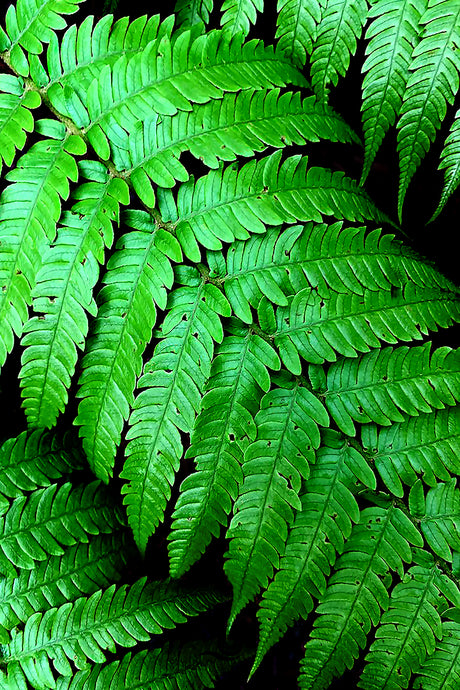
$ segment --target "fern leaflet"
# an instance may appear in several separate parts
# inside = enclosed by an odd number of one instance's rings
[[[27,133],[32,132],[34,128],[34,120],[31,110],[36,109],[41,103],[41,96],[35,91],[25,90],[23,80],[9,74],[0,74],[0,138],[2,145],[0,152],[0,173],[2,168],[2,161],[8,166],[12,165],[17,149],[22,149],[26,141]]]
[[[277,9],[278,9],[276,39],[278,37],[278,48],[291,58],[292,62],[302,68],[305,64],[307,57],[312,51],[317,31],[317,26],[321,17],[321,0],[278,0]]]
[[[420,520],[420,528],[431,550],[445,560],[452,562],[452,549],[460,551],[459,513],[460,501],[460,493],[455,485],[457,480],[453,479],[445,483],[439,483],[428,491],[425,497],[422,483],[419,479],[414,483],[409,494],[409,508],[413,516]]]
[[[256,23],[257,11],[263,12],[264,8],[264,0],[224,0],[221,9],[223,13],[221,19],[221,25],[225,31],[231,35],[241,34],[245,36],[249,33],[250,25]]]
[[[450,197],[455,191],[460,183],[460,109],[456,114],[445,142],[443,150],[441,154],[441,160],[438,169],[444,170],[444,185],[438,206],[430,220],[430,222],[436,219],[441,212]]]

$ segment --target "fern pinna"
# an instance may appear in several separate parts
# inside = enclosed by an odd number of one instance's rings
[[[231,666],[248,658],[249,677],[263,675],[266,655],[294,625],[305,646],[297,677],[300,688],[325,689],[348,669],[354,669],[359,688],[457,688],[460,675],[460,493],[456,483],[460,470],[460,351],[429,335],[460,322],[460,289],[399,237],[400,226],[364,190],[387,131],[394,127],[401,175],[395,209],[400,220],[408,186],[442,125],[448,129],[439,162],[446,179],[438,204],[426,211],[434,223],[460,181],[459,113],[451,110],[459,93],[460,0],[279,0],[275,17],[261,0],[177,0],[174,14],[135,18],[85,15],[84,0],[19,0],[7,10],[0,33],[0,161],[4,175],[0,199],[0,365],[19,362],[19,388],[27,427],[0,448],[0,685],[14,690],[212,687]],[[348,72],[359,46],[363,45],[361,131],[357,134],[331,105],[337,84]],[[227,644],[212,638],[207,622],[163,640],[157,634],[227,600]],[[324,140],[361,153],[361,180],[317,164]],[[201,558],[219,535],[227,540],[222,569],[228,581],[192,583]],[[230,644],[242,610],[253,602],[260,635],[246,646]],[[154,550],[163,549],[169,560],[169,578],[150,566]],[[271,35],[254,39],[268,15]]]

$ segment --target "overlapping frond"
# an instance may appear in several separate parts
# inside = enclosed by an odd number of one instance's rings
[[[440,201],[430,221],[435,220],[441,212],[450,197],[455,191],[460,183],[460,109],[456,114],[445,142],[443,150],[441,154],[441,160],[438,169],[444,170],[444,184]]]
[[[355,359],[343,359],[331,365],[327,377],[326,406],[339,428],[349,435],[354,436],[356,432],[353,420],[362,423],[373,422],[387,427],[393,422],[404,422],[405,418],[402,413],[414,416],[457,404],[460,399],[460,350],[453,350],[448,347],[441,347],[432,351],[429,342],[421,346],[409,348],[405,346],[376,350]]]
[[[423,481],[430,486],[435,486],[436,480],[449,481],[450,473],[460,476],[460,410],[458,406],[433,411],[433,413],[422,413],[417,417],[409,417],[404,420],[379,429],[375,424],[369,424],[362,427],[361,438],[364,448],[372,454],[374,464],[382,479],[391,492],[401,498],[404,494],[403,483],[412,486],[420,475]]]
[[[264,233],[267,225],[279,225],[283,223],[293,223],[297,220],[322,222],[323,216],[332,215],[354,221],[369,219],[384,221],[385,217],[355,183],[341,173],[334,173],[324,168],[308,167],[308,157],[293,156],[281,162],[281,152],[279,151],[257,162],[253,160],[240,169],[233,165],[213,171],[196,181],[192,179],[179,188],[176,208],[167,201],[160,205],[167,220],[175,222],[177,235],[184,246],[193,245],[197,242],[212,250],[222,249],[222,241],[231,242],[235,239],[247,239],[250,233]]]
[[[128,132],[133,132],[138,121],[152,118],[152,113],[171,116],[180,111],[191,111],[193,103],[205,103],[211,99],[220,99],[225,92],[237,92],[243,89],[261,89],[289,84],[306,85],[306,80],[282,54],[272,48],[265,48],[261,41],[245,42],[241,34],[232,38],[217,31],[193,38],[191,31],[185,31],[170,39],[165,36],[150,42],[144,49],[131,57],[121,56],[112,67],[106,66],[89,86],[84,103],[72,92],[72,104],[68,100],[68,108],[72,105],[71,117],[79,127],[84,127],[89,140],[99,156],[106,160],[110,155],[110,143],[118,144]]]
[[[36,109],[41,103],[41,98],[38,92],[30,90],[26,90],[22,79],[8,74],[0,74],[0,139],[2,143],[0,150],[0,173],[3,161],[7,166],[11,166],[14,160],[16,149],[22,149],[26,141],[27,133],[32,132],[34,128],[34,118],[30,110]]]
[[[408,281],[427,288],[434,285],[453,292],[458,289],[430,264],[425,262],[390,234],[383,235],[379,229],[368,233],[365,228],[344,227],[341,222],[329,225],[308,223],[304,226],[297,225],[289,228],[268,227],[265,233],[252,236],[246,241],[233,241],[224,261],[220,252],[207,252],[207,262],[211,270],[211,276],[222,280],[226,295],[236,315],[246,323],[251,323],[253,319],[250,306],[256,308],[262,296],[266,296],[273,304],[284,306],[288,305],[288,297],[309,286],[316,289],[321,296],[329,296],[330,292],[363,294],[367,290],[391,290],[392,286],[402,288]]]
[[[323,435],[321,446],[316,453],[316,462],[311,468],[310,476],[300,496],[301,507],[297,512],[287,540],[284,554],[280,560],[278,571],[263,595],[257,615],[260,627],[258,648],[251,674],[255,671],[268,649],[280,639],[288,627],[300,618],[306,619],[313,606],[312,598],[325,594],[326,580],[335,561],[337,552],[342,553],[346,541],[350,536],[353,522],[359,522],[359,508],[353,493],[357,481],[373,489],[376,483],[372,470],[357,450],[351,446],[337,433],[330,430]]]
[[[31,302],[31,293],[44,250],[54,239],[57,225],[61,212],[61,200],[69,197],[69,180],[76,181],[78,177],[77,164],[72,154],[82,155],[87,150],[84,142],[77,136],[67,136],[64,125],[57,121],[48,120],[38,123],[40,133],[50,138],[39,140],[19,160],[17,166],[6,175],[6,179],[11,182],[2,193],[0,205],[0,238],[2,249],[0,256],[0,367],[13,347],[14,335],[20,336],[28,314],[28,306]]]
[[[49,43],[55,31],[66,27],[66,21],[62,15],[69,15],[78,11],[78,5],[84,0],[17,0],[15,4],[11,4],[6,12],[5,21],[6,33],[0,26],[0,52],[8,50],[8,60],[15,71],[23,76],[27,77],[29,73],[29,65],[26,52],[34,55],[42,53],[44,43]]]
[[[176,22],[179,27],[184,27],[184,28],[202,23],[206,24],[209,20],[209,16],[213,8],[214,0],[176,0],[175,10]]]
[[[25,492],[49,486],[56,480],[77,470],[84,466],[84,459],[71,434],[60,436],[44,430],[23,431],[17,438],[8,439],[0,448],[0,495],[4,497],[15,498],[23,496]],[[2,514],[5,512],[2,505]]]
[[[211,374],[191,438],[191,444],[186,453],[186,457],[195,459],[196,471],[187,477],[181,485],[181,492],[176,504],[169,541],[170,571],[175,578],[183,573],[200,557],[212,538],[220,533],[220,525],[226,525],[228,517],[238,493],[238,486],[243,478],[241,465],[246,447],[256,436],[255,415],[263,392],[268,392],[271,384],[267,366],[274,370],[281,368],[278,357],[267,341],[246,331],[246,335],[227,336],[218,348],[211,369]]]
[[[400,164],[400,175],[398,199],[398,214],[401,219],[404,198],[411,179],[435,137],[437,131],[446,116],[447,103],[452,104],[459,86],[460,56],[460,6],[457,0],[430,0],[428,8],[419,21],[424,28],[420,42],[414,49],[411,71],[400,112],[400,119],[398,123],[398,148]]]
[[[443,574],[430,555],[422,552],[418,557],[420,564],[410,568],[403,578],[402,582],[396,585],[391,594],[388,610],[383,614],[380,627],[376,632],[376,637],[366,658],[367,663],[359,681],[359,687],[365,690],[380,690],[384,688],[407,688],[412,673],[416,672],[425,661],[435,650],[436,640],[440,640],[442,636],[441,616],[450,601],[458,606],[460,602],[460,593],[453,581]]]
[[[278,0],[277,7],[278,11],[276,37],[278,41],[278,48],[286,54],[297,65],[302,68],[305,64],[307,57],[312,51],[317,32],[317,25],[321,18],[322,0]]]
[[[77,349],[83,349],[88,331],[87,312],[95,316],[97,309],[91,293],[99,277],[99,266],[104,260],[104,247],[110,247],[113,241],[112,223],[119,221],[119,203],[129,203],[129,194],[126,182],[118,178],[109,177],[103,165],[95,162],[85,161],[82,167],[89,181],[80,185],[76,193],[77,202],[62,216],[56,242],[44,253],[32,293],[35,316],[31,317],[24,327],[22,366],[20,374],[23,402],[29,425],[39,427],[53,427],[59,412],[63,411],[68,399],[68,390],[77,359]]]
[[[117,243],[117,252],[110,258],[103,281],[104,285],[97,299],[98,311],[85,351],[77,396],[81,399],[75,423],[80,426],[79,433],[90,465],[97,476],[106,481],[111,475],[117,446],[120,441],[123,424],[127,419],[134,400],[136,377],[140,375],[142,367],[142,355],[151,337],[156,318],[156,304],[161,310],[166,307],[168,289],[172,286],[174,277],[170,259],[181,261],[181,251],[176,239],[169,233],[157,228],[147,213],[132,211],[125,214],[125,221],[130,227],[142,229],[124,234]]]
[[[442,620],[441,624],[442,626],[441,639],[437,642],[435,651],[422,664],[418,670],[418,674],[423,677],[417,677],[414,684],[414,688],[422,688],[425,690],[456,690],[460,682],[460,622],[457,615],[454,620]]]
[[[125,567],[130,552],[125,533],[116,532],[110,535],[101,535],[91,538],[88,543],[80,542],[66,549],[62,556],[52,556],[39,563],[31,570],[21,570],[17,578],[4,578],[0,580],[0,624],[2,632],[10,631],[21,622],[25,623],[34,613],[46,611],[50,608],[60,606],[69,601],[74,601],[82,595],[89,595],[101,588],[107,587],[115,581],[119,580],[121,571]],[[9,637],[3,642],[9,642]]]
[[[299,374],[301,370],[300,356],[308,362],[317,363],[337,360],[337,353],[349,357],[355,357],[360,352],[368,352],[372,348],[380,347],[380,341],[394,343],[399,341],[420,340],[430,330],[437,331],[439,326],[447,327],[460,320],[460,305],[457,294],[434,289],[422,288],[408,282],[404,288],[394,288],[390,291],[364,291],[363,296],[350,293],[343,294],[332,292],[329,297],[323,297],[315,290],[305,288],[292,297],[287,307],[278,307],[275,315],[264,317],[273,324],[272,333],[284,365],[295,374]],[[267,304],[267,309],[273,311],[273,307]]]
[[[315,92],[321,101],[327,101],[330,87],[336,85],[339,77],[344,75],[348,68],[351,56],[355,53],[367,16],[367,0],[327,0],[324,4],[320,23],[317,29],[317,34],[310,60],[310,70],[312,86]]]
[[[110,690],[137,690],[142,687],[163,690],[174,687],[184,690],[198,690],[214,687],[214,683],[236,662],[247,654],[232,655],[227,653],[212,642],[199,640],[191,642],[167,642],[160,648],[142,651],[134,655],[130,651],[120,660],[105,665],[95,664],[92,669],[80,671],[71,678],[59,677],[56,690]]]
[[[241,34],[245,36],[249,33],[250,26],[256,22],[257,16],[257,12],[263,12],[264,8],[264,0],[225,0],[222,4],[222,10],[221,25],[224,31],[232,35]]]
[[[135,400],[129,422],[130,428],[126,436],[129,441],[125,452],[126,458],[121,477],[128,482],[123,489],[129,522],[140,550],[144,553],[148,538],[162,519],[183,451],[181,432],[190,433],[194,427],[195,417],[200,408],[202,393],[210,373],[215,342],[222,342],[223,332],[220,316],[230,316],[231,311],[223,294],[216,286],[203,282],[198,271],[191,269],[186,279],[188,284],[171,293],[167,304],[168,312],[159,332],[161,339],[156,346],[153,356],[146,364],[138,384],[141,391]]]
[[[388,589],[392,579],[391,570],[403,576],[403,562],[410,563],[412,559],[410,543],[422,547],[423,539],[407,516],[399,509],[391,505],[387,508],[373,507],[362,510],[359,524],[354,526],[343,553],[337,561],[334,572],[316,610],[319,615],[315,622],[310,638],[306,645],[299,678],[299,685],[302,690],[313,688],[327,688],[334,676],[341,675],[346,668],[351,668],[360,652],[365,646],[370,629],[378,624],[383,610],[387,610],[389,603]],[[384,688],[383,684],[376,687]]]
[[[229,629],[239,612],[253,599],[260,589],[266,587],[284,552],[289,527],[293,523],[295,511],[301,508],[299,496],[302,481],[309,477],[309,465],[315,461],[315,451],[320,445],[319,425],[328,426],[329,418],[325,409],[317,397],[292,378],[274,379],[280,386],[272,389],[261,399],[260,409],[255,418],[256,438],[245,451],[243,465],[243,478],[227,535],[230,541],[224,570],[233,588],[233,601],[228,624]]]
[[[456,478],[444,483],[438,483],[425,494],[421,480],[417,480],[412,487],[409,496],[409,508],[413,516],[420,520],[420,528],[431,550],[446,561],[452,561],[452,549],[460,552],[460,493],[456,486]]]
[[[5,574],[16,577],[16,567],[28,570],[35,568],[36,562],[46,561],[50,556],[63,555],[65,546],[70,546],[78,542],[87,542],[90,535],[103,533],[108,534],[116,527],[123,523],[122,511],[115,505],[111,496],[98,480],[90,484],[73,486],[70,482],[58,487],[55,483],[44,489],[37,489],[29,495],[14,499],[7,513],[0,521],[0,571]]]
[[[293,143],[302,143],[306,140],[318,141],[321,137],[344,141],[352,141],[356,136],[344,122],[330,111],[316,105],[312,97],[302,100],[299,94],[286,93],[281,95],[277,89],[259,91],[247,90],[237,94],[227,94],[220,100],[197,106],[190,112],[181,112],[173,117],[157,117],[139,125],[133,135],[129,137],[125,149],[117,149],[114,159],[119,169],[130,171],[131,182],[142,200],[149,206],[155,205],[153,191],[148,184],[149,179],[162,187],[173,187],[176,180],[185,181],[189,179],[189,174],[179,158],[183,151],[189,151],[210,168],[217,168],[220,160],[233,161],[239,155],[249,157],[256,151],[263,151],[269,146],[280,148]],[[356,195],[364,200],[369,198],[357,190]],[[206,177],[201,184],[206,188]]]
[[[42,85],[51,103],[61,114],[69,116],[78,101],[85,103],[87,89],[95,78],[99,76],[104,66],[112,66],[122,56],[130,57],[146,48],[149,43],[165,34],[170,36],[172,25],[171,19],[160,23],[160,15],[155,15],[147,19],[145,15],[130,22],[128,17],[124,17],[113,23],[113,15],[105,15],[93,26],[94,18],[90,16],[85,18],[79,26],[72,25],[64,34],[60,42],[54,34],[51,39],[46,62],[47,72]],[[70,101],[70,113],[67,107]]]
[[[366,58],[362,70],[365,74],[362,86],[362,120],[365,143],[365,155],[361,183],[365,182],[373,161],[386,133],[395,122],[400,110],[407,83],[413,50],[418,43],[420,31],[419,22],[427,4],[426,0],[376,0],[369,10],[369,17],[373,18],[366,33],[366,38],[369,42],[366,48]]]
[[[165,629],[170,629],[223,600],[222,595],[211,590],[191,590],[172,582],[147,583],[145,577],[130,585],[112,586],[104,590],[98,590],[88,598],[82,597],[72,603],[68,602],[57,608],[48,609],[44,614],[39,612],[28,618],[23,631],[13,631],[11,643],[3,648],[3,652],[9,668],[20,670],[33,688],[43,688],[45,682],[55,687],[52,667],[59,675],[69,676],[73,673],[70,661],[78,670],[86,667],[89,660],[100,664],[106,661],[105,651],[115,652],[117,647],[131,647],[138,641],[148,641],[151,635],[160,633]]]

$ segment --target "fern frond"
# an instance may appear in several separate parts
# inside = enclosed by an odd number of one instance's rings
[[[151,337],[156,317],[156,305],[161,309],[166,308],[166,289],[172,286],[174,278],[170,260],[181,261],[181,251],[176,239],[169,233],[157,227],[147,212],[133,212],[125,214],[125,221],[130,227],[143,229],[125,234],[117,243],[117,251],[109,260],[106,273],[103,279],[104,285],[98,297],[98,311],[84,355],[77,397],[81,398],[75,423],[81,427],[79,431],[90,466],[97,476],[107,482],[111,475],[117,446],[120,440],[123,424],[127,419],[134,400],[134,387],[142,367],[142,354]]]
[[[31,110],[38,108],[41,103],[40,94],[36,91],[25,89],[21,79],[9,74],[0,74],[0,140],[2,144],[0,150],[0,171],[1,173],[3,160],[7,166],[11,166],[15,157],[16,149],[23,149],[26,142],[27,133],[32,132],[34,128],[34,120]]]
[[[336,86],[339,77],[345,75],[350,61],[350,56],[354,54],[366,20],[368,7],[366,0],[326,0],[320,22],[317,28],[317,34],[310,60],[310,71],[312,86],[319,99],[323,102],[327,102],[330,85]]]
[[[238,34],[245,36],[249,33],[251,24],[255,24],[257,17],[257,12],[264,12],[264,0],[224,0],[221,10],[223,14],[221,18],[221,25],[224,31],[232,36]]]
[[[179,27],[184,28],[194,26],[201,23],[206,24],[208,23],[210,14],[213,8],[214,0],[176,0],[175,10],[176,22]]]
[[[276,314],[276,328],[273,332],[274,341],[279,349],[281,358],[286,367],[295,374],[299,374],[301,369],[299,355],[309,362],[318,364],[327,361],[335,361],[338,353],[347,357],[356,357],[357,352],[369,352],[370,348],[380,346],[380,341],[395,343],[399,340],[406,341],[413,339],[420,340],[429,330],[438,331],[438,326],[447,327],[460,320],[460,304],[456,294],[433,289],[419,288],[410,282],[402,289],[394,288],[390,291],[365,291],[363,295],[331,293],[329,297],[322,297],[315,291],[307,288],[294,295],[287,307],[278,307]]]
[[[66,549],[62,556],[52,556],[39,563],[31,570],[21,570],[17,578],[4,578],[0,580],[0,627],[9,632],[20,622],[25,623],[35,612],[46,612],[49,608],[60,606],[70,601],[74,601],[82,595],[90,595],[101,588],[107,587],[120,578],[121,571],[125,566],[130,554],[129,546],[123,533],[116,532],[111,535],[101,535],[91,538],[88,543],[78,543]]]
[[[365,152],[361,183],[365,182],[376,154],[387,132],[394,124],[399,113],[407,82],[413,49],[419,42],[419,21],[426,7],[426,0],[378,0],[372,4],[368,16],[374,18],[366,32],[366,37],[369,41],[366,50],[366,59],[361,70],[365,73],[362,86],[362,121],[365,144]]]
[[[95,317],[97,309],[91,294],[99,276],[99,266],[104,260],[104,246],[110,247],[113,241],[112,221],[119,222],[119,203],[129,204],[129,192],[126,183],[119,178],[110,177],[101,163],[85,161],[83,169],[91,181],[80,185],[76,193],[78,200],[70,212],[66,212],[61,219],[57,240],[44,254],[32,293],[34,312],[39,314],[29,319],[24,327],[22,365],[20,374],[23,402],[29,425],[40,427],[52,427],[67,404],[69,387],[77,359],[77,348],[83,349],[88,327],[87,311]]]
[[[155,690],[168,690],[173,687],[182,690],[198,690],[215,687],[214,682],[247,654],[233,655],[227,654],[215,644],[207,640],[184,643],[176,642],[167,642],[160,648],[142,651],[134,655],[130,651],[123,658],[105,665],[95,664],[92,669],[80,671],[71,678],[60,677],[57,682],[56,690],[117,690],[137,690],[141,688],[155,688]]]
[[[129,23],[129,17],[124,17],[113,23],[113,15],[105,15],[93,26],[93,16],[86,17],[79,27],[71,26],[64,34],[59,44],[57,36],[52,36],[47,54],[47,78],[43,86],[52,105],[61,113],[70,117],[72,111],[79,99],[82,103],[86,103],[86,93],[92,81],[99,76],[104,67],[113,65],[122,56],[130,57],[146,48],[149,43],[165,34],[170,36],[172,25],[171,19],[160,24],[160,15],[155,15],[148,19],[145,15]]]
[[[271,389],[261,400],[260,409],[255,418],[257,438],[246,448],[243,465],[243,479],[227,535],[230,542],[224,567],[225,572],[233,588],[233,601],[228,623],[229,630],[236,617],[246,604],[253,599],[260,589],[266,587],[283,554],[289,529],[294,519],[294,511],[301,509],[299,494],[302,480],[309,477],[309,465],[315,461],[315,450],[320,446],[320,434],[318,425],[328,426],[329,418],[322,404],[314,395],[298,382],[288,377],[276,380],[280,387]]]
[[[372,471],[357,450],[346,443],[338,433],[328,430],[324,435],[308,480],[300,497],[301,507],[297,512],[287,540],[284,554],[280,560],[278,572],[264,593],[257,615],[260,627],[258,647],[251,675],[255,672],[267,651],[282,637],[287,628],[300,618],[306,619],[313,606],[312,598],[325,594],[326,580],[335,561],[337,551],[342,553],[345,541],[350,537],[353,522],[359,522],[359,508],[353,493],[357,479],[375,490],[376,482]]]
[[[327,377],[327,391],[325,395],[326,406],[339,428],[352,437],[356,433],[353,420],[362,423],[373,422],[387,427],[393,422],[404,422],[405,418],[401,412],[417,417],[420,412],[428,413],[433,410],[455,405],[460,399],[460,352],[444,346],[431,352],[431,344],[428,342],[421,346],[411,348],[403,346],[394,349],[390,347],[374,351],[354,359],[344,359],[330,366]]]
[[[171,294],[168,301],[168,312],[159,333],[162,337],[150,361],[146,363],[137,387],[144,389],[135,400],[129,422],[130,426],[126,437],[129,441],[125,452],[126,460],[120,476],[129,482],[122,488],[129,522],[139,549],[144,553],[148,538],[162,519],[183,451],[180,432],[190,433],[193,428],[196,414],[199,410],[205,382],[209,377],[215,342],[222,342],[223,332],[220,316],[230,316],[231,311],[225,297],[215,285],[202,283],[199,272],[190,270],[188,285],[180,288]]]
[[[374,464],[386,486],[396,496],[403,497],[404,493],[402,482],[412,487],[420,474],[423,481],[430,486],[435,486],[437,479],[448,481],[451,473],[460,476],[460,441],[459,437],[460,421],[460,407],[453,407],[429,413],[423,413],[416,417],[410,417],[401,422],[379,429],[373,423],[363,426],[361,432],[362,443],[367,452],[372,453]]]
[[[182,151],[189,151],[210,168],[218,168],[219,160],[234,161],[238,155],[249,156],[270,146],[281,148],[287,144],[302,143],[306,140],[316,141],[321,137],[344,141],[352,141],[356,136],[344,122],[331,111],[316,105],[312,98],[301,100],[299,94],[286,93],[281,96],[278,89],[267,91],[246,90],[239,94],[226,94],[221,101],[214,101],[194,108],[192,112],[180,112],[174,117],[157,117],[139,125],[136,132],[128,138],[125,150],[118,148],[114,160],[118,168],[130,171],[130,178],[141,199],[148,205],[153,205],[153,191],[143,191],[145,176],[161,187],[173,187],[176,180],[185,181],[189,179],[189,173],[179,160]],[[206,189],[206,176],[201,184]]]
[[[69,180],[76,181],[78,177],[77,164],[72,154],[82,155],[86,150],[83,140],[76,136],[66,136],[64,125],[56,121],[47,120],[38,123],[40,133],[51,138],[41,140],[33,145],[30,150],[19,159],[17,166],[6,175],[6,179],[12,182],[2,193],[0,205],[0,239],[2,246],[0,257],[0,368],[13,346],[14,334],[20,336],[28,314],[28,306],[31,302],[31,293],[44,249],[55,237],[56,228],[61,212],[61,200],[69,197]]]
[[[277,7],[277,23],[276,38],[278,38],[278,48],[291,59],[293,63],[300,67],[304,66],[308,55],[312,52],[314,41],[316,40],[317,28],[321,18],[321,0],[278,0]]]
[[[4,442],[0,448],[0,495],[15,498],[22,496],[26,492],[51,485],[54,481],[83,467],[83,456],[76,445],[75,440],[69,432],[62,436],[43,430],[23,431],[15,438],[11,438]]]
[[[23,569],[30,570],[36,567],[36,561],[44,561],[54,555],[62,555],[64,551],[63,547],[74,545],[77,541],[88,542],[88,535],[112,532],[114,528],[124,523],[121,512],[98,480],[90,484],[73,486],[69,482],[58,488],[56,484],[43,489],[38,489],[26,497],[19,497],[14,500],[5,516],[0,519],[0,572],[17,577],[15,566]]]
[[[420,667],[417,672],[421,677],[417,677],[413,688],[423,688],[423,690],[456,690],[460,682],[460,622],[456,616],[455,620],[443,620],[442,624],[441,639],[437,642],[436,649],[425,661]]]
[[[429,222],[434,221],[442,211],[449,198],[455,191],[460,183],[460,109],[456,114],[445,142],[441,156],[441,161],[437,169],[444,170],[444,186],[442,192],[440,201],[434,213]]]
[[[411,544],[422,546],[423,540],[409,518],[399,509],[391,505],[387,508],[373,507],[362,511],[359,524],[355,526],[342,554],[338,560],[333,574],[316,610],[319,615],[315,621],[311,636],[306,645],[299,678],[299,685],[302,690],[328,687],[334,676],[340,676],[346,668],[352,668],[361,648],[365,648],[367,636],[371,628],[379,623],[381,611],[388,608],[389,599],[387,589],[391,581],[391,570],[403,575],[403,562],[412,562]]]
[[[49,43],[55,31],[65,28],[67,24],[63,16],[78,12],[78,5],[84,0],[31,0],[17,0],[15,5],[11,4],[6,13],[5,20],[6,32],[0,28],[0,52],[8,51],[8,61],[16,72],[25,77],[29,76],[29,65],[26,52],[36,55],[41,53],[43,49],[43,43]]]
[[[87,135],[97,154],[106,160],[110,154],[109,140],[116,144],[125,132],[133,132],[138,121],[152,118],[152,113],[171,116],[180,111],[191,111],[193,103],[205,103],[211,99],[220,99],[225,92],[237,92],[243,89],[259,89],[290,84],[305,86],[307,82],[291,63],[271,47],[265,48],[261,41],[245,42],[241,35],[232,38],[217,31],[193,39],[190,30],[176,35],[169,41],[166,36],[151,42],[146,48],[130,58],[123,56],[111,67],[105,67],[89,87],[85,103],[78,100],[72,118],[79,127],[84,127]],[[136,74],[136,79],[129,77]]]
[[[446,116],[447,103],[452,104],[459,86],[460,58],[458,54],[460,47],[460,6],[456,0],[430,0],[429,6],[419,22],[424,28],[420,42],[414,49],[410,75],[400,111],[400,119],[398,123],[398,150],[400,162],[400,177],[398,199],[398,215],[401,220],[404,198],[411,179],[435,137],[437,131]]]
[[[252,236],[246,241],[234,241],[228,251],[224,262],[219,252],[208,252],[207,259],[212,276],[222,280],[226,295],[236,316],[249,324],[253,319],[249,305],[256,308],[262,296],[266,295],[273,304],[285,307],[288,303],[288,297],[309,286],[318,290],[321,296],[329,296],[331,290],[341,293],[353,293],[362,295],[366,290],[390,290],[392,286],[401,288],[409,282],[425,288],[436,286],[453,292],[458,289],[430,264],[426,263],[392,235],[382,235],[380,229],[367,233],[365,228],[344,227],[341,222],[330,225],[309,223],[285,228],[268,227],[265,233]]]
[[[257,162],[253,160],[240,169],[233,165],[212,172],[196,181],[192,180],[179,188],[176,211],[171,203],[167,204],[167,219],[176,223],[178,238],[184,244],[196,241],[212,251],[222,249],[222,241],[232,242],[235,238],[246,239],[250,232],[264,233],[266,224],[277,225],[287,222],[314,220],[320,222],[324,215],[332,215],[350,220],[361,220],[367,218],[384,221],[385,217],[351,179],[322,168],[308,168],[308,158],[299,155],[288,158],[281,163],[281,152],[279,151]]]
[[[221,525],[226,525],[227,517],[238,494],[238,486],[243,479],[241,466],[246,446],[256,437],[256,427],[253,419],[263,392],[268,392],[270,385],[270,377],[266,367],[276,370],[280,368],[279,358],[269,344],[259,336],[248,334],[244,336],[227,336],[218,348],[211,369],[211,374],[191,438],[191,444],[186,453],[186,458],[195,458],[196,470],[183,481],[174,512],[169,545],[170,567],[171,575],[177,577],[186,572],[205,550],[212,537],[219,534]]]
[[[20,667],[23,674],[34,688],[43,688],[43,683],[52,681],[51,687],[55,687],[51,663],[58,674],[66,676],[72,675],[71,660],[77,669],[86,668],[89,660],[98,663],[106,662],[105,651],[116,652],[116,646],[129,647],[140,641],[148,641],[152,634],[159,634],[165,629],[170,629],[223,600],[222,596],[209,589],[188,590],[173,582],[146,583],[146,578],[142,578],[130,586],[123,585],[118,588],[114,585],[105,590],[99,590],[88,598],[82,597],[73,603],[68,602],[60,607],[50,609],[43,614],[37,613],[30,617],[21,632],[13,632],[11,643],[4,647],[4,659],[12,666]]]
[[[366,658],[367,663],[359,681],[359,687],[365,690],[380,690],[384,688],[407,688],[412,673],[418,670],[427,657],[435,651],[436,639],[442,639],[441,615],[446,608],[446,598],[458,604],[460,600],[460,594],[455,584],[434,563],[430,554],[423,553],[418,555],[423,564],[414,566],[405,574],[401,583],[397,584],[392,592],[388,610],[384,613],[374,641]]]
[[[420,528],[431,550],[446,561],[452,562],[452,549],[460,552],[460,493],[456,486],[456,478],[447,482],[438,484],[429,490],[425,496],[422,482],[418,479],[413,485],[409,494],[409,507],[411,514],[420,521]]]

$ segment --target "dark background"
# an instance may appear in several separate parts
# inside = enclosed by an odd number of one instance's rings
[[[448,107],[448,114],[435,142],[412,180],[404,205],[402,230],[406,237],[400,236],[420,253],[435,263],[441,271],[457,284],[459,283],[458,252],[460,193],[456,193],[449,201],[438,219],[430,225],[425,225],[437,206],[443,185],[443,173],[436,170],[440,154],[454,114],[460,102]],[[224,676],[215,686],[220,690],[240,689],[288,690],[295,688],[303,646],[312,623],[299,622],[284,637],[268,654],[249,685],[245,682],[251,665],[250,660]],[[365,188],[377,205],[395,221],[398,185],[398,159],[396,151],[396,132],[394,127],[387,135],[373,165]],[[16,435],[26,427],[25,418],[20,406],[21,401],[17,379],[20,367],[20,350],[17,346],[2,370],[0,393],[0,440]],[[361,136],[361,68],[364,61],[365,41],[361,40],[346,76],[331,93],[330,103]],[[308,152],[311,164],[343,171],[352,178],[359,180],[363,161],[363,150],[358,146],[321,142],[303,147],[289,147],[289,153]],[[132,18],[146,14],[160,13],[164,17],[174,12],[174,2],[143,2],[139,0],[101,1],[87,0],[78,14],[69,17],[68,23],[78,23],[90,13],[99,18],[116,7],[115,17],[128,15]],[[167,576],[167,528],[163,524],[152,539],[144,563],[133,563],[126,577],[131,580],[145,573],[155,579]],[[223,538],[213,542],[203,558],[185,578],[192,582],[217,581],[228,588],[222,572],[223,555],[227,549]],[[218,610],[186,625],[180,630],[192,640],[195,636],[216,637],[223,641],[229,606],[224,606]],[[256,604],[251,604],[238,618],[232,630],[231,639],[236,648],[241,644],[255,647],[257,640]],[[273,42],[276,26],[276,0],[265,0],[266,9],[252,29],[249,38],[258,37],[269,43]],[[457,347],[459,343],[460,326],[456,326],[432,336],[436,344]],[[331,689],[356,687],[357,673],[348,672],[332,684]],[[58,424],[68,428],[77,411],[74,401]],[[218,28],[220,11],[213,11],[209,26]],[[205,170],[190,156],[187,160],[193,165],[195,174],[202,174]],[[184,475],[182,470],[174,488],[175,495]],[[118,487],[114,486],[114,492],[118,495]]]

